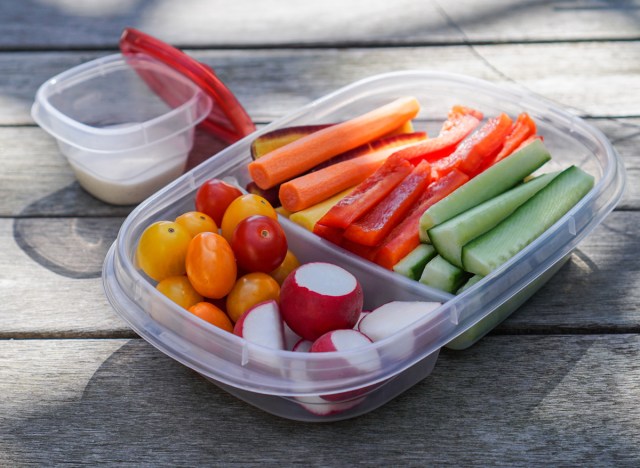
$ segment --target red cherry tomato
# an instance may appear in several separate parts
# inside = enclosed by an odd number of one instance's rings
[[[221,225],[223,214],[231,202],[243,194],[238,188],[218,179],[209,179],[201,185],[196,194],[195,201],[196,211],[202,212],[208,215],[213,219],[217,226]]]
[[[270,272],[282,264],[287,254],[287,242],[285,233],[277,220],[261,215],[253,215],[239,222],[233,233],[231,243],[238,265],[246,271],[255,272]]]

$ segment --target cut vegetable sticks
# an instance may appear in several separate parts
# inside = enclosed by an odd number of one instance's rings
[[[461,143],[451,155],[437,161],[433,163],[433,167],[441,176],[453,169],[457,168],[471,177],[476,175],[484,159],[491,156],[497,152],[503,144],[506,137],[511,130],[512,122],[508,115],[502,113],[497,117],[491,118],[478,130],[468,138]]]
[[[370,211],[365,214],[363,218],[351,224],[344,232],[344,238],[366,246],[377,246],[393,228],[407,213],[413,204],[421,195],[429,184],[431,176],[431,169],[428,162],[422,161],[413,170],[392,192]]]
[[[535,135],[537,129],[535,123],[527,113],[521,113],[516,120],[509,134],[505,139],[504,144],[495,157],[489,159],[482,164],[481,171],[487,168],[508,156],[518,149],[522,143],[528,140],[531,136]]]
[[[352,119],[326,128],[310,134],[287,145],[277,149],[250,163],[248,167],[250,175],[259,187],[266,189],[297,176],[336,155],[354,148],[367,142],[385,135],[417,115],[420,108],[418,101],[412,97],[404,97]]]
[[[394,265],[420,244],[419,231],[419,225],[420,219],[425,210],[454,191],[468,181],[470,177],[459,171],[455,169],[438,180],[431,183],[423,194],[413,206],[409,215],[388,234],[379,247],[375,259],[376,263],[388,269],[392,269]]]
[[[284,183],[280,186],[279,197],[283,207],[291,211],[297,211],[307,208],[324,200],[336,194],[341,191],[360,183],[376,171],[379,167],[383,165],[386,159],[398,149],[396,148],[388,148],[376,152],[338,163],[317,171],[306,174]]]
[[[394,154],[372,175],[360,183],[350,195],[342,199],[323,216],[320,221],[323,224],[344,229],[368,211],[392,191],[413,170],[413,166],[407,161],[398,157]]]

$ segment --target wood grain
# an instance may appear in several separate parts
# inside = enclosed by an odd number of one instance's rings
[[[177,3],[169,0],[119,1],[106,2],[98,0],[75,2],[60,0],[42,1],[27,0],[19,2],[4,2],[0,10],[0,47],[7,49],[47,49],[99,47],[115,48],[122,29],[127,26],[134,26],[174,44],[213,47],[227,46],[260,47],[279,45],[300,46],[341,46],[371,44],[421,44],[473,42],[554,41],[606,39],[638,39],[638,5],[637,1],[597,2],[587,0],[545,1],[487,0],[480,5],[472,0],[449,2],[417,2],[406,0],[391,2],[380,0],[354,0],[346,4],[338,0],[299,3],[294,0],[266,0],[259,2],[248,0],[193,0]]]
[[[0,464],[7,466],[34,464],[84,464],[153,465],[280,466],[284,463],[317,466],[407,466],[443,465],[466,466],[584,466],[637,466],[640,461],[640,408],[637,404],[640,343],[638,335],[598,335],[590,336],[489,337],[468,352],[442,352],[433,374],[399,397],[375,411],[356,419],[329,424],[304,424],[276,418],[234,398],[140,340],[26,340],[0,341],[0,394]]]
[[[619,43],[611,42],[478,46],[418,47],[357,49],[204,50],[188,51],[193,57],[214,68],[219,76],[237,96],[255,121],[268,122],[328,93],[357,80],[376,74],[399,70],[420,69],[464,74],[538,94],[580,115],[606,117],[637,116],[640,105],[640,86],[638,82],[636,65],[640,58],[640,41]],[[22,53],[0,53],[0,125],[18,125],[33,124],[29,112],[38,87],[48,79],[74,66],[108,54],[104,52],[26,52]]]

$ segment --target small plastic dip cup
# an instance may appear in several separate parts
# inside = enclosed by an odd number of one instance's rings
[[[205,119],[209,120],[207,129],[217,133],[211,126],[228,123],[223,139],[232,142],[251,132],[255,128],[240,105],[209,68],[194,61],[178,50],[136,30],[125,30],[121,40],[121,48],[125,54],[110,55],[78,66],[49,79],[38,89],[31,114],[36,123],[56,139],[61,151],[67,158],[81,186],[98,198],[111,204],[132,204],[140,202],[183,173],[189,152],[193,146],[195,126]],[[221,103],[211,89],[217,93],[224,92],[234,98]],[[235,126],[230,114],[242,123]]]

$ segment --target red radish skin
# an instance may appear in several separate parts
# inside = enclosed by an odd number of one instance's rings
[[[369,346],[373,343],[369,338],[359,331],[351,329],[341,329],[339,330],[334,330],[323,335],[316,340],[311,347],[310,352],[314,353],[321,352],[335,352],[346,351]],[[338,366],[335,372],[336,377],[345,377],[354,376],[363,372],[374,372],[380,369],[381,363],[379,356],[375,350],[371,348],[371,352],[363,358],[361,357],[356,361],[352,358],[340,358],[344,361],[344,365]],[[377,386],[378,385],[368,386],[343,392],[321,395],[322,398],[329,401],[335,401],[340,402],[359,397],[368,392]]]
[[[301,339],[297,342],[296,342],[292,349],[293,352],[310,352],[311,347],[313,344],[313,342],[308,340],[302,339]]]
[[[281,350],[285,350],[285,341],[283,323],[277,302],[273,300],[260,303],[248,310],[239,318],[234,327],[234,333],[250,342],[258,344],[269,348]]]
[[[357,322],[363,307],[363,294],[361,286],[355,277],[344,269],[336,265],[320,262],[315,262],[302,265],[292,272],[285,280],[282,285],[280,295],[280,308],[284,321],[295,333],[307,340],[314,341],[322,335],[330,331],[340,329],[352,329]]]

